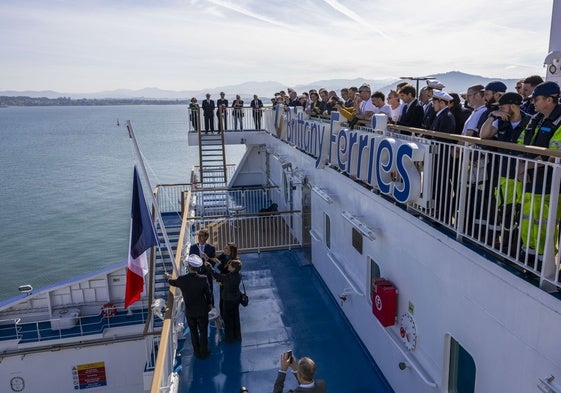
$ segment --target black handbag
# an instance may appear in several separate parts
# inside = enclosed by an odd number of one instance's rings
[[[243,293],[240,293],[240,304],[244,307],[248,306],[249,299],[246,293],[245,285],[242,277]]]

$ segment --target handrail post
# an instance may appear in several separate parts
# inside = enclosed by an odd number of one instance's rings
[[[547,228],[546,233],[542,266],[540,274],[540,288],[546,290],[551,289],[555,289],[553,285],[550,284],[550,280],[555,280],[557,274],[556,270],[558,269],[555,263],[555,245],[558,221],[557,221],[559,196],[561,177],[561,168],[557,165],[551,167],[553,172],[552,175],[549,204],[546,228]],[[561,159],[556,158],[554,163],[559,164]],[[546,166],[546,171],[549,170]]]

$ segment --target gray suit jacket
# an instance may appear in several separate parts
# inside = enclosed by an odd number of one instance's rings
[[[325,381],[321,380],[315,380],[315,385],[310,388],[303,388],[299,386],[295,389],[289,391],[289,392],[300,393],[326,393],[327,389]],[[274,386],[273,393],[282,393],[283,391],[286,374],[282,372],[278,372],[276,380]]]

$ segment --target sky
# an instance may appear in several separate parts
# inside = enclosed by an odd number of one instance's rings
[[[118,89],[140,89],[148,87],[179,91],[212,88],[254,81],[277,81],[289,86],[322,80],[364,78],[368,80],[426,75],[450,71],[457,71],[489,77],[519,78],[534,74],[545,75],[543,61],[548,51],[552,4],[553,0],[403,0],[287,0],[283,1],[245,0],[0,0],[0,90],[51,90],[70,93],[87,93]]]

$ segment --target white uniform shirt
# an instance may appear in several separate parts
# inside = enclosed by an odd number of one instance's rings
[[[462,135],[467,135],[468,130],[475,130],[478,134],[479,130],[477,127],[477,125],[481,116],[484,112],[486,110],[486,106],[485,105],[481,105],[481,106],[474,110],[465,122],[464,127],[462,131]]]

